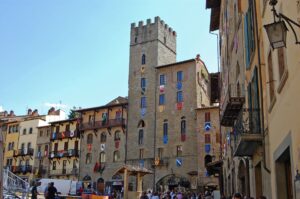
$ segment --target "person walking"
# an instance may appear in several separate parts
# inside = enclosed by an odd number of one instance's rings
[[[56,196],[58,196],[56,187],[54,186],[54,182],[52,182],[51,181],[50,186],[48,189],[48,199],[55,199]]]
[[[50,183],[47,183],[49,184],[45,187],[44,194],[45,199],[48,199],[48,188],[50,187]]]
[[[242,199],[242,195],[240,193],[236,193],[233,195],[233,199]]]
[[[33,182],[33,186],[31,192],[31,198],[33,199],[37,199],[38,194],[37,190],[37,186],[41,185],[39,184],[41,183],[37,184],[36,182]]]

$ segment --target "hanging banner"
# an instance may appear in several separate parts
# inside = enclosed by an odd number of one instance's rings
[[[210,152],[211,148],[210,144],[206,144],[205,147],[205,152],[208,153]]]
[[[205,122],[205,131],[209,131],[211,128],[211,123],[209,122]]]
[[[182,89],[182,82],[177,82],[177,89],[180,90]]]
[[[176,158],[176,165],[177,167],[181,167],[183,162],[182,163],[182,159],[180,158]]]
[[[70,136],[71,138],[74,137],[75,134],[74,131],[70,131]]]
[[[105,144],[101,144],[100,146],[100,150],[103,151],[105,150]]]
[[[168,137],[169,136],[165,135],[163,137],[163,143],[166,144],[168,143]]]
[[[142,108],[141,111],[141,115],[142,117],[145,116],[146,112],[146,108]]]
[[[159,107],[159,112],[163,112],[165,110],[165,106],[161,105]]]
[[[176,104],[177,110],[182,110],[183,106],[183,102],[179,102]]]
[[[160,85],[159,88],[160,92],[164,92],[165,88],[165,86],[164,85]]]
[[[181,135],[181,140],[183,143],[186,139],[186,134],[184,133],[182,134]]]

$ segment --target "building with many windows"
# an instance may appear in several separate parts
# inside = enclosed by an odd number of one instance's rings
[[[50,148],[49,152],[44,151],[48,155],[47,158],[49,158],[49,174],[48,174],[50,178],[63,179],[78,180],[79,174],[79,169],[80,147],[80,142],[79,121],[75,118],[73,119],[62,120],[50,122],[51,126],[51,132],[48,137],[50,144]],[[38,149],[38,154],[43,152],[42,145],[39,145],[37,151]],[[40,133],[43,132],[40,128]],[[47,145],[43,146],[46,147]]]
[[[131,27],[130,50],[129,77],[129,95],[128,132],[127,157],[126,162],[129,164],[147,168],[153,170],[153,175],[148,175],[144,177],[143,189],[154,188],[158,190],[163,190],[172,189],[179,186],[184,187],[191,187],[196,190],[200,184],[197,184],[198,176],[198,156],[197,151],[198,147],[197,136],[197,118],[196,109],[203,107],[210,106],[211,102],[210,75],[207,70],[205,63],[201,60],[199,55],[194,59],[176,62],[176,32],[157,16],[153,24],[149,18],[145,24],[141,21],[137,26],[133,23]],[[136,184],[134,178],[130,178],[130,183],[134,188]]]
[[[96,182],[98,178],[102,177],[105,181],[107,187],[116,186],[113,188],[121,190],[123,183],[123,179],[116,179],[114,175],[117,169],[124,165],[126,156],[125,148],[127,137],[126,138],[127,110],[128,106],[127,99],[122,97],[118,97],[105,105],[97,107],[87,108],[76,110],[80,115],[80,123],[79,128],[81,136],[80,151],[80,164],[81,166],[79,172],[80,179],[85,181]]]

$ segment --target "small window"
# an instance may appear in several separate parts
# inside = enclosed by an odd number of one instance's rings
[[[92,144],[93,142],[93,135],[92,134],[88,134],[87,139],[87,144]]]
[[[113,161],[115,162],[119,160],[120,158],[120,152],[118,151],[114,151],[113,156]]]
[[[206,144],[210,144],[211,143],[211,139],[210,134],[205,134],[205,142]]]
[[[140,149],[139,152],[139,159],[143,159],[144,157],[144,149]]]
[[[137,43],[137,37],[135,37],[135,43]]]
[[[89,124],[94,124],[94,115],[89,115]]]
[[[102,131],[100,140],[102,143],[106,142],[106,134],[107,133],[103,132]]]
[[[56,161],[53,161],[52,166],[52,170],[56,170]]]
[[[160,94],[159,97],[159,105],[164,105],[165,103],[165,94]]]
[[[25,147],[25,143],[22,143],[21,146],[22,151],[23,151]]]
[[[67,132],[71,131],[70,130],[70,124],[67,124],[65,130]]]
[[[6,150],[10,151],[11,149],[11,143],[8,144],[8,149]]]
[[[141,97],[141,108],[146,108],[146,97]]]
[[[161,76],[160,74],[160,85],[166,85],[166,77],[163,73]]]
[[[29,130],[29,134],[32,134],[33,133],[33,129],[32,126]]]
[[[145,65],[146,63],[146,57],[144,53],[142,56],[142,65]]]
[[[158,148],[158,155],[159,159],[162,159],[163,157],[163,148]]]
[[[179,82],[183,81],[183,72],[182,71],[178,71],[177,74],[177,82]]]
[[[185,117],[182,117],[181,120],[181,134],[185,134],[186,132],[186,122]]]
[[[101,163],[105,163],[106,161],[106,156],[105,152],[101,152],[99,158],[99,162]]]
[[[23,130],[23,135],[26,135],[26,131],[27,131],[25,127]]]
[[[144,128],[145,127],[145,123],[144,120],[140,120],[138,124],[138,128]]]
[[[31,149],[31,145],[30,141],[27,145],[27,148],[28,150]]]
[[[142,129],[139,130],[138,140],[138,144],[141,145],[143,144],[144,130]]]
[[[168,120],[164,120],[163,127],[163,134],[165,136],[163,137],[168,136]]]
[[[14,142],[12,142],[11,145],[11,150],[14,150]]]
[[[47,129],[47,134],[46,134],[48,138],[49,134],[49,129]]]
[[[164,44],[166,44],[166,37],[164,37]]]
[[[182,91],[178,91],[177,94],[177,103],[183,102],[183,95]]]
[[[177,148],[177,154],[176,152],[177,157],[183,156],[182,155],[182,146],[181,145],[177,146],[176,150]]]
[[[86,164],[91,164],[92,162],[92,154],[91,153],[87,153],[86,156]]]
[[[40,131],[40,137],[44,136],[43,135],[43,131],[41,129]]]
[[[116,131],[115,133],[115,137],[114,140],[117,141],[121,139],[120,131]]]
[[[211,121],[210,116],[210,112],[206,112],[205,115],[205,122],[210,122]]]
[[[60,127],[58,126],[56,126],[56,133],[59,133],[60,129]]]
[[[146,88],[146,78],[141,78],[141,88],[144,89]]]

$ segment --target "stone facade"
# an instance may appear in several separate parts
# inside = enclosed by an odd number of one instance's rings
[[[167,180],[173,176],[184,181],[190,182],[192,177],[189,173],[197,172],[197,149],[196,112],[194,109],[210,105],[208,72],[203,61],[199,57],[181,62],[176,62],[176,33],[157,16],[153,24],[148,19],[146,26],[140,21],[138,28],[132,23],[131,32],[130,53],[129,76],[129,109],[127,158],[126,162],[130,164],[142,166],[153,170],[155,174],[144,176],[143,189],[155,188],[160,189],[168,189],[174,187],[168,187]],[[130,183],[135,187],[135,179],[131,178]],[[178,186],[178,182],[172,185],[173,186]]]
[[[80,180],[87,179],[91,182],[96,182],[98,178],[102,177],[105,181],[107,186],[112,186],[112,181],[115,173],[119,168],[125,164],[125,159],[126,155],[125,151],[126,137],[127,109],[127,98],[118,97],[108,104],[103,106],[77,110],[81,115],[79,128],[81,132],[81,143],[80,160],[79,164],[81,165],[79,175]]]

